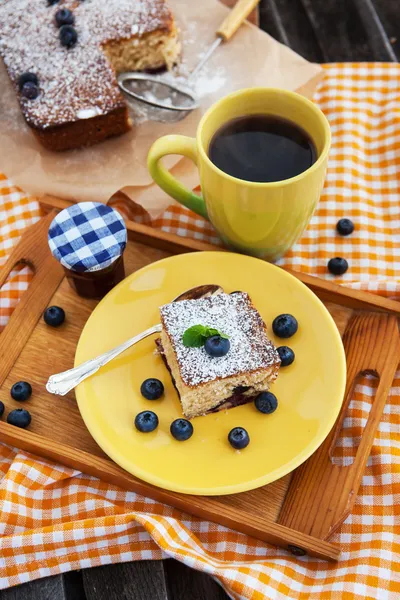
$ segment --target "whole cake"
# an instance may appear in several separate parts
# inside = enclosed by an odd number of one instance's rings
[[[123,71],[157,70],[174,64],[180,51],[174,19],[164,0],[0,0],[0,53],[18,95],[23,115],[39,141],[48,149],[59,151],[95,144],[109,137],[125,133],[131,126],[126,103],[118,87],[116,74]]]
[[[161,338],[156,342],[169,370],[179,395],[184,415],[190,418],[250,402],[262,392],[269,390],[269,384],[276,379],[280,365],[280,359],[277,351],[267,335],[265,323],[251,301],[247,293],[238,292],[231,294],[222,293],[208,298],[175,302],[160,307],[162,329]],[[193,338],[195,345],[188,346],[184,336],[191,332],[202,331],[221,334],[226,341],[225,349],[210,349],[211,355],[207,352],[207,340],[204,345]],[[216,340],[221,346],[221,335],[215,335]]]

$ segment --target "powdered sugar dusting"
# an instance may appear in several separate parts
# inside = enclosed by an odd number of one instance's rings
[[[176,69],[164,74],[160,77],[160,81],[164,81],[173,85],[177,85],[186,88],[191,89],[197,99],[201,99],[222,89],[226,82],[226,70],[222,67],[211,67],[206,63],[193,81],[190,78],[190,73],[187,69],[186,65],[182,64]],[[176,101],[171,103],[177,104]]]
[[[46,0],[0,0],[0,54],[3,58],[10,76],[15,84],[20,74],[27,71],[36,73],[39,79],[40,96],[34,100],[20,99],[22,109],[29,124],[34,127],[44,127],[78,120],[80,111],[91,111],[98,115],[105,114],[125,104],[117,84],[114,72],[102,50],[101,45],[111,40],[126,39],[135,36],[141,36],[169,26],[171,16],[164,0],[63,0],[49,7]],[[61,8],[69,8],[75,16],[75,28],[78,34],[78,43],[70,50],[62,46],[59,39],[59,30],[55,24],[55,13]]]
[[[264,369],[280,363],[278,353],[266,334],[265,325],[260,315],[251,302],[248,294],[240,292],[231,295],[223,294],[208,298],[171,303],[160,308],[161,321],[174,349],[182,378],[186,385],[193,386],[212,381],[218,378],[226,378],[237,374],[253,372],[260,369]],[[189,348],[184,346],[182,341],[183,333],[190,327],[198,324],[215,328],[229,337],[230,343],[230,350],[226,356],[217,358],[208,356],[204,348]]]

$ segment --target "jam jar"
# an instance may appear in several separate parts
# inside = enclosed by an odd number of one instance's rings
[[[65,274],[70,284],[81,297],[100,299],[125,277],[123,254],[127,240],[127,232],[123,218],[115,209],[101,203],[89,202],[82,202],[70,206],[62,211],[53,219],[48,232],[48,240],[51,252],[64,268]]]

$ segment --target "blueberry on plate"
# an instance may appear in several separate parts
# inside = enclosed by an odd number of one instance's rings
[[[4,403],[1,401],[0,402],[0,418],[3,414],[5,409]]]
[[[61,307],[55,306],[51,306],[46,309],[43,316],[45,323],[50,326],[55,327],[59,327],[65,320],[65,311]]]
[[[160,380],[153,378],[149,378],[144,381],[141,386],[140,390],[143,397],[149,400],[157,400],[162,396],[164,392],[164,388],[163,384]]]
[[[8,414],[7,419],[7,423],[22,428],[26,428],[31,422],[31,415],[27,410],[23,409],[14,409]]]
[[[14,400],[19,401],[27,401],[32,394],[32,389],[31,385],[27,382],[23,381],[19,381],[13,385],[10,391],[11,396]]]
[[[37,87],[39,83],[37,75],[35,73],[31,72],[24,72],[19,76],[18,81],[18,86],[20,91],[22,91],[22,89],[25,83],[29,82],[34,83]]]
[[[230,343],[229,339],[221,337],[220,335],[214,335],[207,338],[204,345],[205,350],[209,356],[214,357],[220,357],[224,356],[229,352],[230,348]]]
[[[58,0],[47,0],[48,7],[49,6],[51,6],[56,4],[60,1]]]
[[[343,236],[347,236],[353,233],[354,229],[354,224],[350,219],[346,218],[342,218],[337,222],[336,229],[339,234]]]
[[[276,410],[278,405],[278,401],[275,395],[268,391],[266,392],[262,392],[256,397],[255,402],[255,406],[257,410],[264,414],[271,414]]]
[[[281,366],[284,367],[291,365],[294,361],[295,359],[295,355],[293,351],[290,347],[286,346],[282,346],[277,348],[277,351],[281,360]]]
[[[289,314],[281,314],[275,318],[272,324],[272,328],[274,333],[277,337],[284,338],[288,338],[292,336],[297,332],[298,328],[298,323],[295,317]]]
[[[229,432],[228,436],[228,440],[231,445],[234,449],[240,450],[246,448],[250,442],[250,438],[248,432],[244,428],[240,427],[235,427]]]
[[[26,98],[30,100],[32,100],[36,99],[39,95],[39,90],[38,86],[34,83],[30,81],[27,81],[22,87],[21,91],[21,95]]]
[[[179,418],[171,423],[170,430],[171,434],[176,440],[180,441],[184,441],[188,439],[192,436],[194,430],[192,425],[187,419]]]
[[[146,433],[154,431],[158,427],[159,421],[157,415],[152,411],[142,411],[136,415],[134,423],[137,430],[141,432]]]
[[[61,25],[59,32],[60,41],[62,45],[68,48],[72,48],[76,44],[78,37],[77,33],[75,29],[72,25]]]
[[[349,267],[347,260],[341,257],[337,257],[330,259],[328,262],[328,269],[332,274],[337,275],[343,275],[348,269],[348,265]]]
[[[64,25],[73,25],[75,21],[74,15],[73,14],[69,9],[65,8],[61,8],[56,12],[55,16],[55,20],[58,27],[60,27]]]

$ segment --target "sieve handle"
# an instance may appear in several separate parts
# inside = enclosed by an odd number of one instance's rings
[[[257,6],[260,0],[239,0],[227,16],[217,31],[217,36],[221,38],[225,42],[229,40],[256,6]]]

